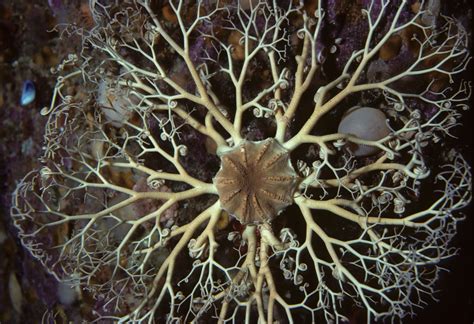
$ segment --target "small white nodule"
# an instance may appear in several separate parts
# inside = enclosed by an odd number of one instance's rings
[[[73,304],[77,299],[77,294],[75,288],[70,284],[62,282],[58,284],[57,292],[57,296],[59,300],[62,305],[69,306]]]
[[[346,134],[354,136],[364,140],[378,141],[388,135],[391,132],[386,123],[387,116],[380,110],[375,108],[365,107],[357,107],[349,110],[343,117],[338,127],[338,133]],[[361,157],[371,155],[376,153],[380,150],[375,146],[355,144],[351,149],[351,152],[357,157]]]

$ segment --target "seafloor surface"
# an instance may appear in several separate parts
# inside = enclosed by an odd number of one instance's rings
[[[81,0],[61,1],[61,7],[51,8],[46,0],[0,0],[0,264],[0,323],[39,323],[48,310],[53,312],[57,321],[62,322],[69,320],[80,322],[82,311],[87,311],[91,300],[77,300],[68,306],[61,304],[58,292],[62,289],[51,276],[44,272],[41,266],[24,251],[16,238],[9,218],[10,194],[14,189],[17,180],[40,164],[37,159],[41,154],[43,127],[47,118],[40,114],[41,108],[48,105],[55,82],[55,75],[51,74],[50,69],[69,53],[76,51],[77,44],[61,37],[60,33],[53,30],[55,26],[66,22],[81,24],[88,17]],[[451,270],[442,274],[438,287],[440,291],[436,296],[440,301],[427,304],[425,309],[419,311],[419,316],[405,322],[420,323],[473,323],[473,317],[472,214],[470,210],[466,212],[467,220],[460,226],[459,234],[452,244],[460,249],[458,256],[445,263],[445,268]],[[25,80],[32,80],[36,88],[36,98],[32,103],[25,106],[19,104],[22,86]],[[471,8],[466,6],[466,1],[454,1],[452,7],[446,9],[466,23],[471,19]],[[468,154],[471,140],[472,121],[466,115],[465,122],[465,131],[460,133],[459,145]],[[49,3],[60,3],[58,0]]]

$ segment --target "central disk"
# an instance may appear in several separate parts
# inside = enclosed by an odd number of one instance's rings
[[[239,220],[243,224],[270,222],[286,207],[293,203],[293,197],[298,181],[298,177],[291,163],[288,152],[272,137],[263,141],[257,142],[245,141],[236,147],[221,154],[221,167],[214,179],[214,184],[217,189],[222,208]]]

